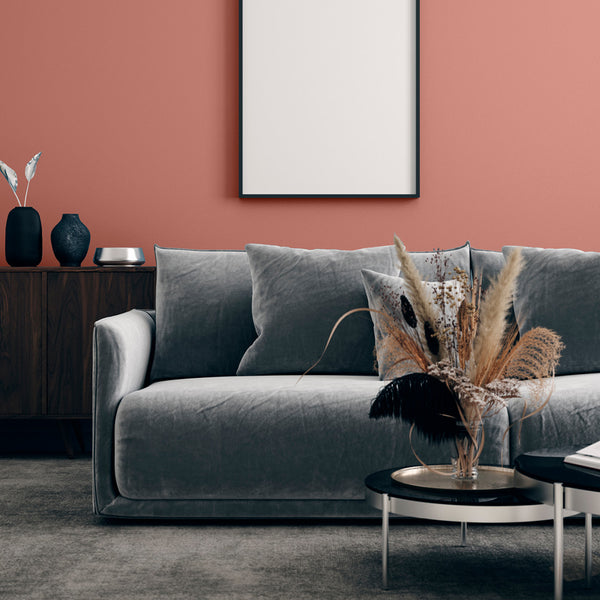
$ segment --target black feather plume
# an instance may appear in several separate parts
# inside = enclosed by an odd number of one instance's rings
[[[423,373],[411,373],[395,379],[381,389],[371,406],[369,417],[376,419],[387,417],[400,418],[414,424],[416,429],[431,441],[438,442],[455,437],[457,429],[456,423],[460,420],[455,394],[441,381],[430,375]]]

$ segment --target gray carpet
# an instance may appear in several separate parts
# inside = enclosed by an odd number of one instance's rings
[[[385,591],[380,588],[380,528],[378,522],[258,522],[250,523],[106,521],[91,515],[91,462],[89,458],[70,460],[60,457],[0,457],[0,598],[7,599],[223,599],[327,599],[430,598],[527,599],[552,597],[552,525],[469,526],[469,547],[459,547],[459,525],[402,520],[392,525],[390,542],[391,590]],[[566,525],[565,598],[600,598],[600,574],[595,574],[592,589],[586,591],[583,581],[583,521],[575,520]],[[599,543],[594,539],[595,562],[600,565]]]

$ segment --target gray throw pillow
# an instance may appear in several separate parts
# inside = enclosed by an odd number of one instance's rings
[[[524,266],[518,280],[514,300],[515,313],[521,335],[533,328],[539,326],[551,329],[560,335],[565,346],[557,370],[557,374],[600,372],[600,301],[600,253],[568,249],[522,248]],[[506,257],[515,247],[508,246],[502,249]]]
[[[221,251],[174,249],[155,246],[157,272],[156,295],[156,343],[151,375],[152,380],[173,378],[234,375],[242,355],[256,337],[251,311],[252,283],[247,255],[242,251]]]
[[[258,338],[246,352],[237,371],[238,375],[250,375],[284,373],[302,373],[315,364],[323,352],[329,336],[337,320],[348,310],[369,307],[362,282],[361,269],[368,269],[390,275],[398,275],[398,260],[393,246],[388,246],[348,251],[330,249],[308,250],[256,244],[248,244],[246,248],[252,273],[253,291],[252,311]],[[375,368],[373,324],[368,312],[359,312],[347,317],[337,329],[325,354],[312,373],[342,373],[375,374]],[[449,269],[459,266],[469,272],[469,247],[466,245],[447,254]],[[433,252],[414,253],[415,263],[426,278],[435,279],[435,269],[430,263]]]

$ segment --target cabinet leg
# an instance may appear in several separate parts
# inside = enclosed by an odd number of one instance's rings
[[[68,458],[73,459],[75,456],[75,452],[72,445],[67,426],[64,420],[60,419],[57,421],[61,437],[62,438],[66,454],[67,454]]]
[[[85,444],[80,420],[71,420],[72,425],[72,429],[79,447],[79,451],[83,453],[85,450]]]

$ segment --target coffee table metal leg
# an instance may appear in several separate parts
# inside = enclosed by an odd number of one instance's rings
[[[382,497],[382,585],[385,590],[388,586],[388,554],[389,546],[388,542],[389,534],[389,522],[390,500],[388,494],[383,494]]]
[[[466,545],[467,547],[467,523],[465,522],[461,522],[461,546],[465,547]]]
[[[562,600],[563,584],[563,550],[564,546],[563,531],[563,510],[564,500],[563,487],[561,483],[553,483],[553,490],[554,516],[554,600]]]
[[[585,513],[585,573],[586,585],[589,589],[591,587],[592,569],[592,515],[589,513]]]

